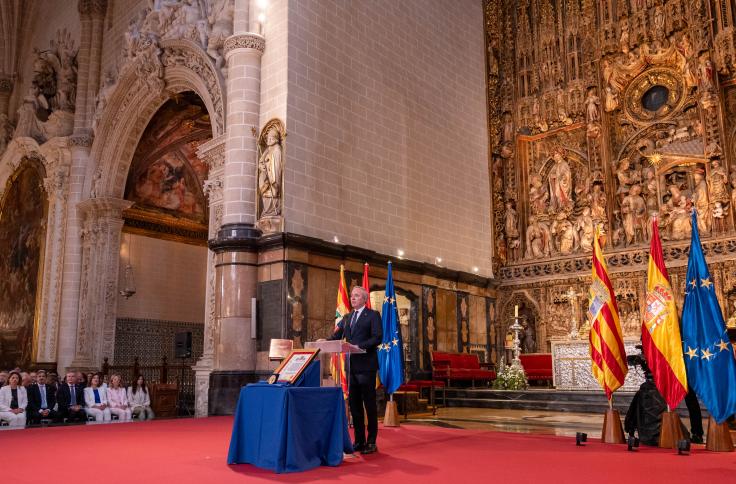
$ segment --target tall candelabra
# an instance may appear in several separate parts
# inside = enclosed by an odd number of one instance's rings
[[[519,331],[523,329],[520,323],[519,324],[520,319],[517,312],[515,312],[514,321],[510,327],[509,327],[514,333],[513,345],[512,349],[513,355],[512,366],[519,368],[521,368],[521,362],[519,357],[521,348],[520,346]]]

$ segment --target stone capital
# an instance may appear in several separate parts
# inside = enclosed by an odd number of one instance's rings
[[[83,147],[87,148],[91,147],[93,141],[93,137],[87,133],[81,133],[73,135],[69,138],[69,143],[71,147]]]
[[[232,52],[243,49],[244,50],[253,50],[258,51],[261,55],[265,49],[265,39],[263,36],[253,33],[248,33],[244,34],[239,34],[228,37],[224,43],[223,52],[226,60]]]
[[[132,201],[121,199],[106,197],[91,198],[81,202],[77,205],[79,209],[84,215],[86,219],[96,219],[105,218],[122,220],[122,212],[133,205]]]

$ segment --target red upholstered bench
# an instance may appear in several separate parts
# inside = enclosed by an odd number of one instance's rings
[[[431,353],[433,376],[433,380],[445,380],[448,386],[453,381],[470,381],[474,387],[475,381],[484,381],[489,383],[496,378],[496,373],[493,371],[482,369],[477,355],[473,354],[459,353],[448,353],[435,351]]]
[[[527,378],[530,381],[545,381],[551,384],[552,380],[552,357],[551,353],[530,353],[526,354],[521,354],[519,357]]]

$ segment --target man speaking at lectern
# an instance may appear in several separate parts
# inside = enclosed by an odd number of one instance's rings
[[[382,342],[382,321],[379,313],[365,306],[369,296],[366,290],[360,286],[355,286],[351,292],[350,300],[353,310],[340,321],[334,334],[327,339],[332,340],[344,339],[366,351],[362,354],[350,354],[349,361],[349,404],[354,426],[354,450],[366,454],[377,452],[376,442],[378,427],[376,397],[376,376],[378,368],[377,346]],[[363,409],[364,405],[367,418],[368,435],[366,440]]]

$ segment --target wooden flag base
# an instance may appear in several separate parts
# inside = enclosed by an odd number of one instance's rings
[[[619,411],[610,408],[605,411],[602,433],[602,443],[619,444],[625,443],[624,434]]]
[[[397,408],[397,402],[390,400],[386,402],[386,407],[384,419],[384,427],[400,427],[399,418]]]
[[[709,419],[707,432],[706,449],[715,452],[734,452],[734,446],[727,423],[725,422],[717,424],[712,416]]]
[[[676,449],[678,441],[684,439],[684,435],[682,431],[682,426],[680,418],[676,412],[670,411],[664,411],[661,416],[661,426],[658,446],[661,448],[669,448]]]

